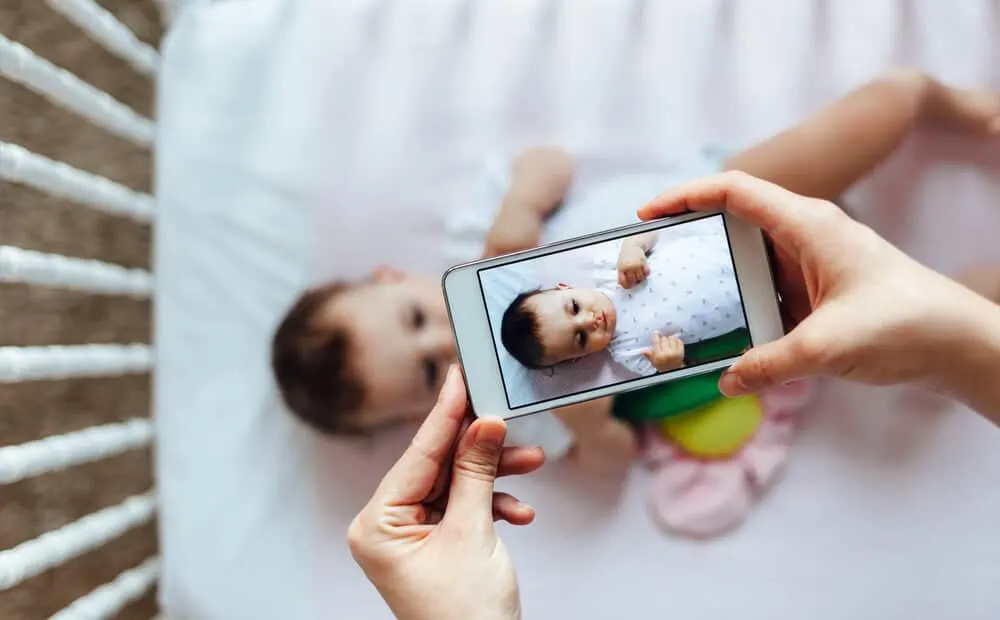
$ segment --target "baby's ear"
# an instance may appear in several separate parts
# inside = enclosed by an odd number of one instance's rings
[[[372,279],[377,282],[383,283],[398,282],[404,280],[406,277],[406,273],[401,270],[395,268],[387,265],[379,265],[372,271]]]

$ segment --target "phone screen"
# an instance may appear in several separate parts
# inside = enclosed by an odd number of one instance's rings
[[[479,270],[478,275],[509,408],[513,410],[559,398],[617,385],[658,374],[664,375],[737,356],[752,345],[725,220],[720,214],[630,235]]]

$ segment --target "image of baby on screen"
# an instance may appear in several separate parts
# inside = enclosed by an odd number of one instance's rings
[[[499,340],[505,350],[524,367],[536,369],[549,368],[607,351],[612,362],[641,377],[735,356],[751,345],[730,249],[722,216],[691,222],[691,232],[679,235],[670,228],[684,229],[684,224],[564,252],[587,251],[589,267],[581,281],[521,292],[507,307],[500,322]]]

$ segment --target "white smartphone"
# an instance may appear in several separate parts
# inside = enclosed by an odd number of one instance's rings
[[[784,334],[767,248],[761,230],[723,212],[689,214],[617,228],[500,257],[454,266],[443,275],[442,284],[473,411],[509,419],[728,367],[749,347],[775,340]]]

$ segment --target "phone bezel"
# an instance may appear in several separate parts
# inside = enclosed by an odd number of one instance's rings
[[[477,414],[512,419],[577,403],[647,387],[657,384],[728,367],[738,358],[728,358],[662,375],[654,375],[510,409],[485,302],[480,286],[479,271],[636,234],[670,227],[722,214],[733,257],[737,280],[743,300],[751,341],[756,346],[781,338],[784,332],[771,266],[764,237],[760,229],[723,211],[690,213],[611,229],[495,258],[480,260],[453,266],[442,277],[442,285],[460,364],[464,374],[472,407]]]

